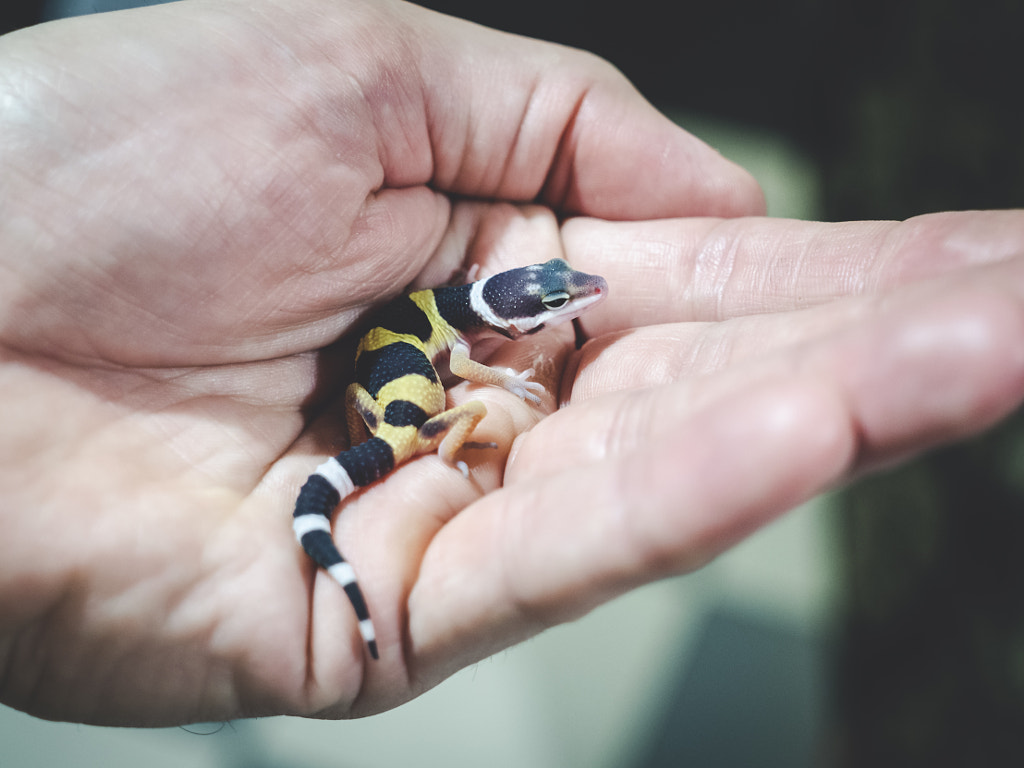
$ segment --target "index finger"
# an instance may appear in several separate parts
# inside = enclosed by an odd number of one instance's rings
[[[1024,211],[986,211],[931,214],[901,222],[881,221],[831,223],[761,218],[721,219],[683,219],[622,223],[577,219],[564,223],[562,235],[567,257],[577,269],[604,275],[612,289],[601,311],[583,320],[591,335],[660,323],[714,321],[757,314],[809,308],[847,296],[878,294],[917,281],[974,265],[1000,261],[1024,252]]]

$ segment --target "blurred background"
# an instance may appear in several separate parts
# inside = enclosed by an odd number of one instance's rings
[[[269,766],[380,768],[396,767],[665,768],[669,766],[1024,766],[1024,429],[1016,416],[982,438],[934,452],[921,460],[800,508],[696,574],[646,587],[568,625],[477,665],[395,712],[357,722],[323,723],[281,717],[165,730],[134,731],[48,723],[0,707],[0,767],[53,766]],[[1024,206],[1024,3],[1007,0],[815,0],[608,3],[556,0],[491,3],[453,0],[420,4],[497,28],[585,48],[613,61],[663,112],[753,172],[766,189],[770,215],[818,219],[903,218],[934,210]],[[65,15],[111,10],[131,3],[51,0],[0,9],[0,32]]]

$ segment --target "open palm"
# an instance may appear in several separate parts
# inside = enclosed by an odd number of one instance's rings
[[[761,196],[748,176],[660,117],[610,67],[585,54],[491,32],[406,5],[308,1],[287,4],[186,3],[48,25],[0,39],[0,206],[0,516],[0,699],[46,717],[113,723],[169,723],[277,713],[354,716],[396,706],[465,665],[645,581],[698,566],[779,512],[854,473],[982,428],[1017,404],[1024,384],[1019,295],[1022,220],[1015,213],[944,216],[903,224],[828,225],[724,218],[758,213]],[[315,572],[291,536],[290,513],[298,487],[315,465],[345,445],[341,407],[354,325],[367,308],[409,286],[441,283],[473,263],[485,273],[557,256],[609,280],[611,298],[582,323],[592,341],[576,353],[567,328],[490,353],[504,365],[535,367],[549,394],[539,408],[504,393],[458,385],[452,399],[482,398],[490,410],[475,439],[497,441],[500,450],[473,452],[469,479],[427,455],[345,502],[334,532],[357,569],[377,626],[382,659],[366,660],[348,601],[327,575]]]

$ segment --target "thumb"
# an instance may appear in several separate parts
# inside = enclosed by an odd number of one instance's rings
[[[441,190],[464,195],[521,202],[540,201],[563,213],[614,219],[632,219],[698,215],[733,216],[763,213],[763,197],[753,177],[656,111],[616,69],[598,57],[577,50],[491,30],[408,5],[406,22],[417,45],[419,74],[423,83],[423,115],[432,150],[432,183]],[[399,150],[386,161],[389,177],[397,180],[414,165],[408,162],[409,128],[393,121],[390,148]]]

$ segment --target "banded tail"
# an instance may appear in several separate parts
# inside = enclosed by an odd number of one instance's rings
[[[373,659],[379,659],[375,629],[353,568],[344,558],[334,543],[331,533],[330,519],[337,505],[357,488],[371,483],[388,473],[394,467],[394,457],[390,445],[379,437],[373,437],[365,442],[341,453],[320,465],[309,477],[300,490],[293,515],[293,529],[298,540],[309,557],[341,585],[353,607],[359,624],[359,630]]]

